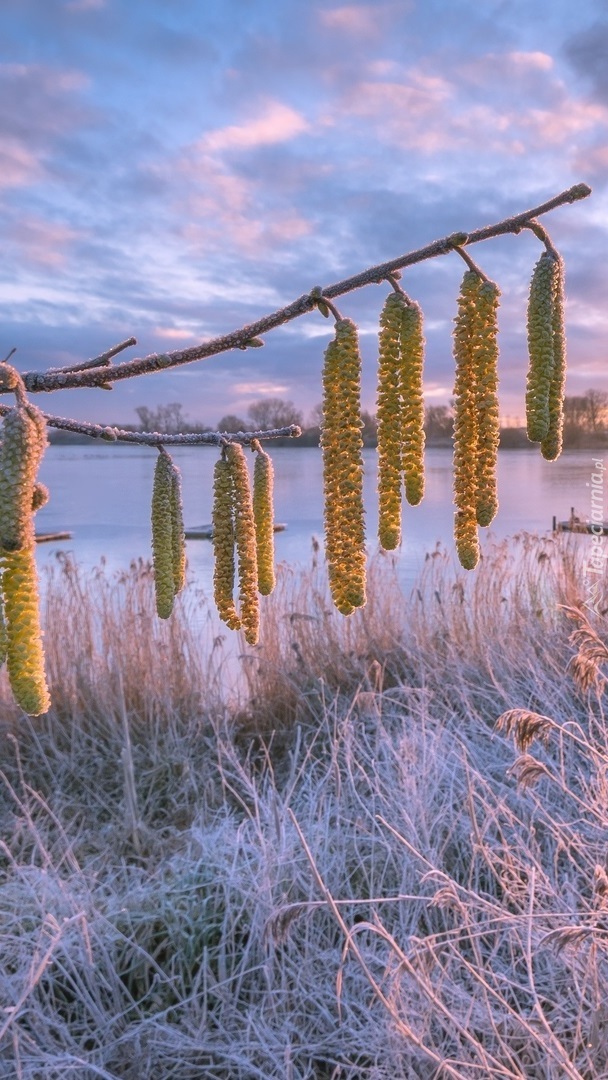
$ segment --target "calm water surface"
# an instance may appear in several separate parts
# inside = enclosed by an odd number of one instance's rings
[[[95,444],[91,446],[49,447],[42,463],[41,477],[51,491],[51,500],[37,515],[37,531],[71,531],[72,541],[38,545],[39,566],[54,560],[56,551],[70,551],[84,568],[95,567],[104,556],[110,569],[126,568],[136,557],[150,558],[150,500],[156,451],[148,448]],[[490,530],[492,537],[503,538],[523,530],[544,533],[551,529],[552,515],[564,520],[574,505],[583,517],[590,513],[589,487],[594,457],[592,451],[569,451],[556,462],[545,462],[536,449],[500,452],[499,457],[499,512]],[[276,520],[287,525],[286,531],[276,535],[276,560],[306,567],[310,562],[312,537],[322,538],[322,467],[320,450],[313,448],[278,447],[271,450],[275,466]],[[428,552],[439,542],[452,547],[452,457],[450,449],[428,449],[426,456],[426,494],[421,506],[404,508],[403,527],[404,540],[399,557],[400,574],[404,584],[412,584]],[[217,453],[212,447],[177,447],[171,452],[182,473],[185,521],[187,528],[211,522],[212,475]],[[377,507],[376,484],[376,451],[364,450],[368,547],[371,554],[376,548]],[[189,568],[200,589],[210,590],[212,578],[212,551],[210,541],[187,541]]]

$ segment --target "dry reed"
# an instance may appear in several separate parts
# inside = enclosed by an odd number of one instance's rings
[[[485,553],[476,575],[459,574],[441,550],[430,556],[422,580],[408,598],[399,591],[394,561],[386,555],[372,563],[368,606],[345,621],[333,613],[320,567],[301,578],[282,568],[257,649],[243,648],[240,705],[228,702],[229,662],[204,601],[187,586],[168,624],[156,620],[150,567],[138,563],[121,577],[85,576],[65,561],[46,588],[47,643],[53,712],[37,721],[18,714],[3,683],[0,704],[4,721],[0,853],[0,1076],[31,1080],[58,1078],[272,1080],[402,1080],[429,1077],[599,1080],[608,1070],[606,829],[608,821],[608,737],[601,680],[580,686],[565,671],[576,649],[598,665],[606,627],[591,612],[578,639],[562,606],[581,611],[583,583],[573,544],[524,536]],[[502,732],[493,730],[497,717],[510,711]],[[524,752],[515,763],[510,734]]]

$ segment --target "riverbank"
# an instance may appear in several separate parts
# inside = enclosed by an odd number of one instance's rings
[[[54,710],[37,721],[18,716],[0,684],[3,743],[0,977],[0,1074],[28,1079],[51,1076],[249,1080],[506,1076],[598,1077],[606,1071],[603,994],[608,948],[601,920],[608,890],[604,865],[608,802],[605,797],[608,739],[601,696],[608,589],[604,580],[589,609],[582,568],[569,538],[522,537],[488,550],[477,573],[455,577],[448,556],[437,550],[411,593],[404,594],[388,555],[373,562],[368,607],[346,620],[331,611],[321,564],[302,574],[283,567],[276,594],[264,606],[261,645],[239,648],[240,685],[228,676],[227,654],[191,587],[167,624],[155,619],[149,568],[141,561],[120,575],[84,575],[67,559],[46,589],[46,647]],[[507,725],[496,731],[496,719],[512,709]]]

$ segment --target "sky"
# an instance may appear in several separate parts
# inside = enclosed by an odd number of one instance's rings
[[[592,186],[591,198],[555,211],[541,219],[566,262],[569,395],[608,387],[608,0],[483,0],[390,0],[362,4],[307,0],[2,0],[0,8],[0,355],[17,348],[13,361],[21,371],[78,363],[133,335],[138,343],[118,360],[197,344],[272,312],[319,284],[324,286],[456,231],[476,229],[536,205],[578,182]],[[112,390],[73,390],[36,397],[47,412],[105,423],[137,423],[135,408],[179,401],[190,418],[214,427],[227,412],[244,416],[249,405],[264,396],[291,399],[306,417],[320,400],[322,359],[333,325],[314,312],[268,334],[264,348],[226,353],[170,371],[125,381]],[[529,231],[477,244],[470,253],[500,287],[500,399],[503,418],[523,417],[526,362],[525,310],[530,273],[542,247]],[[452,326],[463,262],[454,253],[405,270],[402,285],[425,311],[427,404],[447,404],[453,392]],[[359,324],[364,361],[363,405],[374,410],[378,317],[388,286],[372,286],[340,299],[339,310]]]

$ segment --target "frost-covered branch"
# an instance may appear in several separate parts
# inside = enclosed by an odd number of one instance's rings
[[[212,445],[219,446],[235,443],[250,445],[254,442],[284,438],[298,438],[301,433],[300,426],[294,425],[262,431],[215,432],[172,434],[157,432],[137,432],[99,424],[54,416],[47,413],[41,413],[48,426],[113,442],[133,443],[155,447],[170,445]],[[0,405],[0,416],[6,415],[10,411],[10,406]]]
[[[468,233],[456,233],[435,241],[427,246],[365,270],[356,275],[322,289],[314,288],[285,307],[246,326],[191,348],[137,358],[112,366],[111,357],[136,340],[131,339],[97,358],[97,362],[87,361],[67,368],[42,372],[27,372],[21,377],[28,392],[47,392],[70,388],[110,387],[113,382],[175,367],[234,349],[244,349],[261,345],[260,336],[319,307],[319,301],[332,299],[371,284],[377,284],[401,269],[499,235],[519,232],[540,216],[560,206],[587,197],[592,191],[585,183],[576,185],[538,206],[496,223]]]

